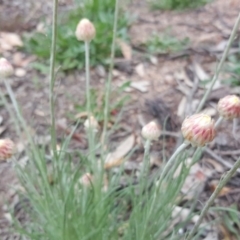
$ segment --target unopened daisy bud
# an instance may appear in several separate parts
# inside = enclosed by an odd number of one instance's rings
[[[240,117],[240,98],[235,95],[229,95],[219,100],[217,108],[220,115],[225,118],[227,119],[231,119],[238,118]]]
[[[96,31],[94,25],[87,19],[82,19],[78,24],[75,32],[76,38],[80,41],[84,41],[89,42],[95,37]]]
[[[8,77],[12,75],[14,71],[12,65],[4,58],[0,58],[0,77]]]
[[[146,139],[151,141],[152,140],[156,140],[160,137],[161,133],[161,131],[159,127],[156,123],[157,122],[152,121],[150,122],[142,128],[142,132],[141,132],[143,137]]]
[[[82,175],[81,179],[80,177],[80,182],[83,186],[87,187],[91,185],[93,181],[93,175],[89,173],[84,173],[86,174]]]
[[[9,139],[0,139],[0,161],[2,161],[6,160],[12,156],[15,152],[15,144]]]
[[[97,120],[92,116],[90,116],[90,118],[85,120],[84,125],[85,129],[87,129],[87,130],[91,128],[92,128],[93,131],[97,132],[99,127]]]
[[[189,117],[188,117],[183,121],[181,130],[182,130],[183,137],[188,141],[194,146],[203,146],[213,140],[215,136],[214,120],[212,120],[210,116],[205,114],[196,114]]]

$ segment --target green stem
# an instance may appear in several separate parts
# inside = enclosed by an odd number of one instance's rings
[[[55,158],[57,154],[56,141],[56,135],[55,122],[55,118],[54,111],[55,113],[54,94],[55,74],[55,65],[56,51],[56,47],[57,27],[57,14],[58,4],[58,0],[54,0],[53,2],[53,6],[52,25],[52,34],[51,49],[50,68],[50,82],[49,86],[50,104],[51,124],[51,142],[52,148],[54,155]]]
[[[9,95],[15,111],[16,113],[17,119],[21,125],[27,137],[30,148],[31,154],[33,154],[34,161],[39,170],[39,174],[41,175],[44,185],[44,190],[46,190],[45,194],[48,195],[48,194],[52,196],[52,192],[51,191],[50,186],[47,179],[47,173],[45,170],[45,163],[43,162],[39,153],[39,149],[37,149],[30,133],[26,122],[22,115],[21,111],[13,92],[11,86],[8,81],[4,81],[5,86],[7,91]],[[28,153],[28,148],[27,151]]]
[[[215,83],[216,82],[221,71],[224,63],[226,59],[229,52],[231,46],[233,42],[239,27],[240,23],[240,12],[237,19],[237,20],[234,26],[228,41],[228,43],[225,49],[222,57],[219,64],[218,65],[215,73],[212,79],[210,87],[208,88],[199,105],[196,112],[200,112],[203,107]]]
[[[217,121],[215,123],[214,128],[217,129],[220,124],[223,120],[223,117],[219,117]]]
[[[140,175],[140,180],[141,182],[143,177],[144,178],[144,182],[145,181],[149,171],[149,154],[150,150],[151,142],[150,140],[146,140],[144,148],[144,155],[143,164]]]
[[[90,43],[89,41],[85,41],[85,67],[86,85],[86,90],[87,114],[89,123],[89,127],[85,130],[87,130],[88,140],[89,152],[90,160],[94,165],[91,167],[95,167],[95,155],[94,151],[95,145],[95,135],[91,120],[92,112],[91,105],[91,101],[90,82],[90,56],[89,51],[90,47]]]
[[[85,66],[86,82],[86,88],[87,104],[87,111],[89,123],[90,125],[91,108],[91,104],[90,87],[90,72],[89,55],[89,42],[87,41],[85,41]]]
[[[168,161],[166,165],[165,165],[163,170],[161,174],[160,181],[158,182],[162,183],[161,182],[164,177],[168,172],[174,163],[175,159],[178,155],[179,154],[190,144],[188,143],[182,143],[176,150]]]
[[[234,118],[233,121],[232,133],[235,140],[238,141],[239,141],[238,137],[239,133],[238,135],[237,130],[238,119],[236,118]]]
[[[103,147],[105,146],[106,140],[106,135],[109,118],[109,100],[111,89],[111,84],[113,76],[113,72],[115,53],[115,48],[117,32],[118,13],[119,11],[119,0],[116,0],[115,5],[114,21],[113,32],[112,42],[111,51],[110,64],[108,78],[106,85],[105,101],[104,116],[104,122],[102,135],[101,140],[102,138]]]
[[[1,90],[0,92],[0,97],[3,103],[10,115],[10,117],[13,121],[15,125],[16,131],[19,137],[22,138],[23,138],[23,135],[20,127],[19,124],[20,123],[21,125],[21,122],[19,122],[19,119],[20,118],[16,118],[11,109],[10,105],[7,101],[5,96]],[[7,90],[7,87],[6,87],[8,84],[7,85],[7,80],[2,79],[4,82],[6,88]]]
[[[203,219],[216,198],[217,198],[220,192],[230,179],[235,173],[240,166],[240,158],[239,158],[232,168],[220,181],[217,187],[208,200],[205,205],[200,215],[198,220],[195,224],[194,227],[189,234],[186,239],[187,240],[192,240],[194,235],[199,227]]]

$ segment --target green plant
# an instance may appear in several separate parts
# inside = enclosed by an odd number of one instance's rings
[[[92,41],[92,45],[90,50],[91,60],[91,65],[101,64],[105,65],[109,63],[111,49],[108,44],[112,41],[112,34],[110,29],[113,29],[115,0],[102,0],[101,2],[98,0],[84,0],[83,4],[63,15],[60,18],[57,25],[58,33],[56,43],[56,48],[58,53],[56,57],[56,61],[57,65],[60,65],[62,70],[65,71],[73,69],[82,69],[84,65],[84,46],[78,42],[75,36],[75,30],[80,18],[89,18],[95,25],[97,32],[97,37]],[[49,50],[51,43],[51,29],[46,26],[46,32],[42,33],[38,32],[27,34],[25,36],[24,47],[26,51],[37,55],[40,59],[44,59],[43,64],[45,65],[47,60],[49,59]],[[127,30],[130,23],[130,19],[127,14],[122,10],[120,10],[121,17],[118,21],[117,37],[126,40],[127,38]],[[116,54],[120,55],[120,50],[117,48]]]
[[[140,240],[177,239],[181,237],[177,231],[180,224],[175,227],[172,218],[173,209],[179,202],[179,196],[184,182],[189,173],[191,165],[197,162],[205,145],[214,138],[216,128],[223,118],[221,116],[214,126],[211,117],[205,114],[198,114],[185,119],[182,126],[182,131],[184,138],[189,141],[182,144],[173,154],[166,165],[157,171],[150,181],[146,181],[144,168],[136,181],[121,168],[117,171],[107,170],[104,167],[105,160],[109,155],[108,141],[98,139],[85,151],[74,151],[68,152],[70,140],[77,126],[71,132],[62,142],[59,150],[56,146],[56,138],[54,112],[55,53],[57,30],[56,26],[57,18],[57,8],[58,0],[53,0],[52,42],[50,71],[49,92],[51,120],[51,134],[52,142],[50,150],[52,150],[50,163],[46,161],[46,151],[35,145],[19,106],[9,83],[5,80],[5,85],[13,105],[17,118],[12,117],[16,124],[17,129],[20,134],[22,128],[26,134],[29,144],[26,150],[30,160],[29,164],[23,169],[16,160],[15,165],[24,189],[23,195],[29,200],[29,211],[30,219],[29,224],[23,225],[14,218],[14,223],[18,231],[25,237],[32,240],[74,240],[79,239],[84,240],[107,239],[112,240],[119,239],[123,240],[136,239]],[[193,229],[184,239],[192,240],[202,220],[213,202],[223,187],[233,175],[240,166],[239,158],[230,171],[220,180],[219,184],[205,205]],[[201,110],[218,77],[240,24],[240,13],[228,43],[209,88],[203,97],[198,107],[197,112]],[[107,130],[110,108],[110,97],[112,73],[110,73],[105,90],[109,93],[105,95],[104,118],[105,132]],[[145,144],[144,158],[145,162],[144,166],[148,171],[148,164],[151,136],[145,133],[149,140]],[[90,86],[90,78],[88,48],[86,48],[86,77]],[[118,6],[118,1],[116,1],[113,36],[116,36],[116,30]],[[240,118],[240,99],[237,97],[233,110],[237,112]],[[87,97],[86,104],[89,118],[93,98]],[[4,95],[0,92],[1,97],[7,108],[11,111]],[[113,67],[114,53],[111,53],[111,61],[110,72]],[[199,147],[186,149],[191,143]],[[192,160],[190,166],[186,163],[189,156]],[[180,174],[175,173],[180,165]],[[87,95],[91,95],[89,86]],[[91,144],[91,136],[88,135],[88,139]],[[116,50],[113,42],[112,51]],[[180,226],[184,227],[187,221]],[[152,127],[148,130],[153,131]]]
[[[189,43],[189,39],[186,38],[182,40],[180,40],[166,33],[167,34],[160,35],[156,33],[154,33],[145,44],[147,51],[151,54],[163,54],[180,51],[187,47],[188,43]]]
[[[228,65],[226,69],[226,72],[230,74],[230,77],[228,79],[221,81],[224,83],[233,86],[240,86],[240,60],[238,55],[233,55],[229,57],[229,61]]]
[[[237,205],[233,205],[227,208],[219,207],[221,208],[211,208],[211,210],[213,209],[217,211],[222,213],[223,223],[225,226],[234,237],[238,240],[240,239],[239,233],[240,227],[240,213],[239,213]]]
[[[129,100],[130,96],[125,94],[123,91],[124,91],[124,89],[130,85],[130,82],[126,82],[121,86],[117,88],[112,90],[110,95],[110,99],[113,103],[111,105],[109,109],[109,113],[110,121],[114,121],[113,118]],[[102,90],[92,89],[90,90],[91,94],[91,103],[92,115],[96,118],[98,122],[103,123],[105,118],[104,112],[105,104],[105,93],[102,92]],[[76,112],[80,113],[85,111],[87,102],[86,101],[81,105],[76,103],[75,108]]]
[[[211,1],[212,0],[194,0],[196,1],[188,0],[152,0],[150,1],[153,7],[155,8],[169,10],[182,9],[191,8],[195,8],[203,5]]]

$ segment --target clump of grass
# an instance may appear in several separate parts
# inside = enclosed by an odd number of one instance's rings
[[[124,91],[130,84],[130,82],[126,82],[121,86],[115,89],[112,89],[110,98],[113,102],[110,107],[109,112],[109,113],[113,115],[113,116],[120,112],[122,108],[126,103],[130,101],[130,95],[125,95]],[[91,105],[92,113],[98,121],[98,122],[102,123],[104,120],[104,113],[105,103],[104,101],[105,97],[105,93],[101,92],[100,92],[96,89],[91,89]],[[75,107],[76,112],[84,112],[86,108],[86,101],[82,104],[76,104]],[[109,120],[112,121],[112,119]]]
[[[176,52],[180,51],[187,47],[188,43],[189,43],[189,39],[187,38],[180,40],[177,38],[168,34],[164,34],[162,35],[155,33],[149,38],[145,45],[147,49],[147,51],[151,54],[163,54],[167,53]]]
[[[167,10],[180,10],[190,8],[195,8],[206,4],[212,0],[194,0],[196,1],[190,0],[152,0],[151,3],[154,8],[162,9]]]
[[[76,8],[71,10],[60,17],[57,25],[58,31],[56,46],[57,52],[61,53],[56,55],[56,61],[57,65],[60,65],[62,70],[65,71],[73,69],[82,69],[84,65],[84,46],[78,42],[75,36],[75,29],[79,19],[84,18],[91,19],[97,30],[97,37],[93,42],[90,50],[91,58],[91,65],[95,65],[100,64],[105,65],[109,63],[110,53],[111,49],[109,44],[112,40],[112,34],[110,29],[113,29],[115,0],[106,0],[102,1],[96,0],[84,0],[82,5]],[[49,51],[51,43],[51,29],[47,28],[45,33],[36,32],[25,35],[24,47],[27,52],[37,55],[40,59],[44,59],[44,65],[47,65],[45,61],[49,59],[50,55]],[[130,18],[127,13],[120,9],[121,18],[119,18],[117,33],[117,37],[124,40],[128,40],[127,32],[130,22]],[[42,68],[41,64],[39,63],[37,67],[40,71]],[[121,54],[118,48],[116,52],[117,55]]]

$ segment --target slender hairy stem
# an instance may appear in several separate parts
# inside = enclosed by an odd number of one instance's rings
[[[50,79],[49,90],[50,104],[51,124],[51,140],[52,148],[55,158],[57,153],[56,144],[56,135],[55,122],[55,118],[54,111],[55,113],[54,94],[55,74],[55,65],[56,51],[56,47],[57,27],[57,14],[58,4],[58,0],[54,0],[53,2],[53,6],[52,25],[52,36],[51,49],[50,68]]]
[[[146,178],[149,171],[149,154],[150,150],[151,142],[150,140],[146,140],[144,148],[144,155],[143,164],[140,175],[140,181],[144,180],[141,178]]]
[[[219,117],[217,121],[216,121],[214,126],[215,128],[216,130],[222,121],[224,119],[222,118],[224,117]]]
[[[151,185],[154,182],[160,177],[158,187],[159,185],[159,189],[162,181],[172,166],[174,162],[174,161],[178,154],[180,154],[188,145],[189,147],[189,143],[184,143],[180,145],[175,151],[164,167],[162,172],[159,170],[151,176],[150,183]]]
[[[219,64],[218,65],[215,74],[212,79],[211,84],[205,93],[205,94],[202,99],[198,107],[196,112],[199,112],[203,107],[213,87],[215,83],[218,78],[219,74],[221,71],[224,63],[226,59],[233,41],[235,37],[239,27],[240,23],[240,12],[237,19],[237,20],[234,26],[230,36],[229,39],[228,43],[225,49]]]
[[[161,174],[160,181],[161,182],[164,177],[168,172],[172,166],[175,160],[175,159],[178,155],[180,153],[190,144],[188,143],[182,143],[176,150],[168,161],[163,170]]]
[[[89,123],[89,127],[87,129],[88,139],[89,153],[90,159],[94,164],[95,160],[95,152],[94,154],[95,143],[94,138],[95,140],[95,133],[92,125],[93,123],[91,118],[92,116],[91,101],[90,82],[90,56],[89,51],[90,47],[90,43],[89,41],[85,41],[85,66],[86,84],[86,88],[87,114]],[[95,166],[95,165],[96,164],[92,165]]]
[[[87,41],[85,41],[85,66],[86,82],[86,88],[87,104],[87,109],[88,119],[90,122],[91,110],[91,104],[90,87],[90,72],[89,55],[89,42]]]
[[[110,64],[108,78],[106,83],[105,94],[105,99],[104,118],[104,123],[103,127],[102,138],[101,136],[103,147],[104,147],[106,140],[106,136],[107,128],[109,117],[109,100],[111,88],[111,84],[113,75],[114,60],[115,56],[115,45],[117,33],[118,11],[119,13],[119,0],[116,0],[115,5],[114,21],[113,32],[112,42],[111,51]]]
[[[240,166],[240,158],[239,158],[230,171],[228,171],[226,175],[221,179],[217,187],[213,193],[206,203],[203,209],[197,222],[196,222],[194,227],[189,234],[186,239],[187,240],[192,240],[195,233],[200,225],[202,221],[209,209],[212,204],[219,194],[222,189],[227,183],[237,170]]]
[[[237,128],[238,119],[236,118],[234,118],[233,121],[232,133],[235,140],[238,141],[239,141],[238,137]]]

